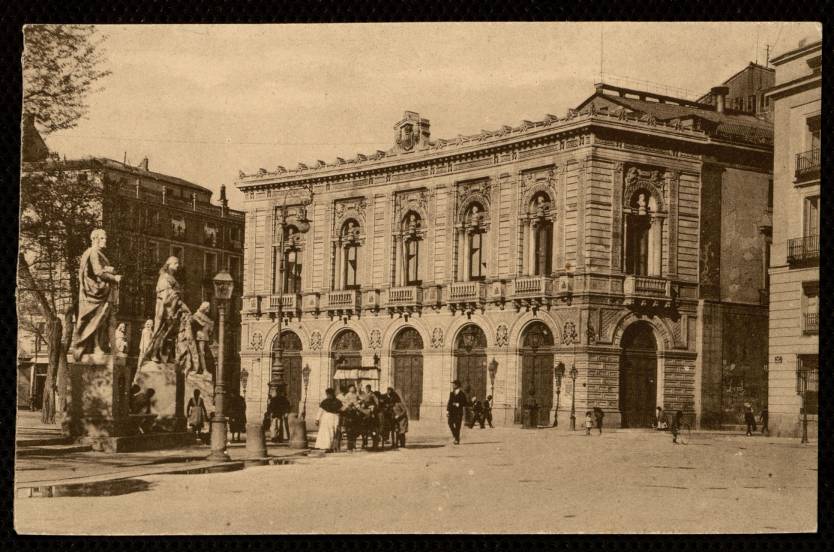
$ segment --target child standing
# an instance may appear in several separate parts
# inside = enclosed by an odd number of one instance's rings
[[[589,436],[591,433],[591,429],[593,426],[593,422],[592,413],[591,411],[587,411],[585,417],[585,424],[586,432],[585,434]]]

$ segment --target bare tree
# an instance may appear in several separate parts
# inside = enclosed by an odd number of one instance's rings
[[[106,38],[91,25],[29,25],[24,28],[23,76],[23,111],[36,114],[40,129],[44,135],[59,130],[73,128],[88,111],[87,97],[93,92],[95,82],[111,73],[101,68],[104,60],[101,45]]]

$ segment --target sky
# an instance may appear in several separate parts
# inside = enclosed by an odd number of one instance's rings
[[[68,158],[99,156],[136,164],[148,156],[150,169],[194,182],[216,191],[226,183],[231,206],[242,208],[242,195],[234,186],[240,169],[246,173],[324,160],[389,149],[394,143],[393,126],[408,109],[431,121],[431,138],[450,138],[542,118],[549,112],[560,116],[592,94],[600,75],[650,82],[688,91],[670,90],[670,95],[701,95],[753,61],[765,63],[768,43],[772,57],[797,46],[800,38],[821,38],[821,25],[809,23],[594,23],[449,23],[270,25],[154,25],[98,26],[107,37],[104,47],[110,76],[101,82],[102,89],[89,97],[90,111],[76,128],[46,135],[49,148]]]

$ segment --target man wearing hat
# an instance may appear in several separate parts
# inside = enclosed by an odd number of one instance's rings
[[[465,409],[467,403],[467,399],[464,393],[461,389],[461,385],[459,380],[453,380],[453,390],[450,394],[447,406],[447,411],[448,423],[456,445],[460,443],[460,432]]]

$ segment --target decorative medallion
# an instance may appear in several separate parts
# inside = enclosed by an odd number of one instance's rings
[[[568,345],[578,342],[578,335],[576,331],[576,325],[572,322],[566,322],[564,326],[563,334],[562,339],[563,344]]]
[[[443,332],[441,328],[437,327],[432,331],[431,342],[433,348],[438,349],[442,347],[444,341]]]
[[[373,329],[370,334],[370,345],[372,349],[381,349],[381,332],[377,329]]]
[[[498,347],[506,347],[508,343],[509,339],[509,333],[508,328],[505,324],[501,324],[497,327],[496,336],[496,343]]]
[[[322,334],[317,330],[312,332],[310,339],[310,348],[315,351],[320,349],[322,344]]]
[[[251,337],[250,342],[250,348],[256,351],[262,350],[263,344],[263,335],[259,332],[254,332]]]

